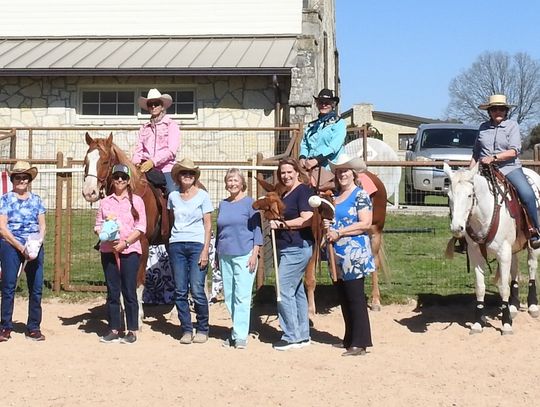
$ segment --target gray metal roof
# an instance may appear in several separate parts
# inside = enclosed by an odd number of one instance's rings
[[[152,75],[244,75],[289,74],[296,61],[296,37],[168,37],[82,38],[78,37],[62,38],[0,38],[0,76],[23,75],[27,76],[76,75],[117,75],[121,74]]]

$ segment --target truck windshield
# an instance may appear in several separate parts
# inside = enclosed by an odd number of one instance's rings
[[[474,129],[424,129],[421,145],[421,149],[434,148],[472,148],[478,134],[478,130]]]

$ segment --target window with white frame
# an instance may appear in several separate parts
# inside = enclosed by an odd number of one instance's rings
[[[135,116],[139,114],[148,114],[146,110],[141,110],[137,101],[139,95],[146,97],[148,90],[128,89],[116,91],[96,89],[81,90],[81,108],[82,116]],[[193,117],[196,113],[195,100],[195,90],[178,89],[176,90],[166,90],[161,92],[171,95],[173,103],[167,110],[167,114],[175,116]]]

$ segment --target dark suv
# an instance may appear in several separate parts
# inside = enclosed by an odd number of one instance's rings
[[[478,134],[478,126],[449,123],[439,123],[437,124],[424,124],[420,125],[412,142],[408,147],[406,154],[406,161],[467,161],[471,158],[473,146]],[[448,189],[449,181],[441,168],[433,167],[405,167],[405,200],[407,204],[423,203],[425,195],[446,195]]]

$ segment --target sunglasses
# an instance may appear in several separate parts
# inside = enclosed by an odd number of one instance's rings
[[[322,100],[318,99],[316,103],[319,105],[324,106],[333,104],[332,103],[332,101],[326,100]]]
[[[129,177],[127,174],[123,173],[116,173],[112,175],[112,179],[114,180],[118,180],[120,179],[124,181],[126,181],[130,178]]]
[[[180,177],[181,176],[185,176],[194,177],[196,176],[196,173],[192,171],[183,171],[179,172]]]
[[[162,106],[162,103],[158,101],[150,101],[152,102],[147,102],[147,107],[150,108],[156,107],[158,106]]]
[[[30,181],[31,179],[31,177],[27,175],[14,175],[13,178],[13,180],[18,181]]]
[[[489,108],[489,111],[506,111],[507,109],[506,107],[502,106],[500,106],[496,107],[498,106]]]

